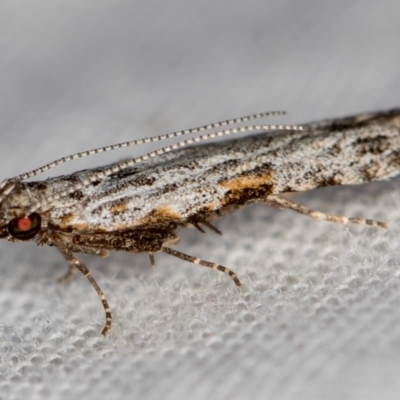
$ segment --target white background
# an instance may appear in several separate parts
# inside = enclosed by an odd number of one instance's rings
[[[106,340],[99,335],[105,317],[96,294],[82,275],[61,286],[54,281],[66,272],[65,262],[54,248],[40,248],[32,244],[0,244],[0,399],[73,399],[80,398],[203,399],[397,399],[400,391],[400,299],[399,268],[400,180],[356,187],[330,188],[296,196],[296,200],[321,211],[380,219],[390,223],[391,231],[320,223],[290,212],[256,206],[227,217],[217,223],[224,237],[184,229],[179,250],[226,265],[238,273],[245,285],[238,292],[228,278],[165,255],[156,255],[157,269],[151,270],[147,255],[113,254],[107,259],[80,256],[109,298],[115,319],[113,328]],[[0,16],[0,153],[2,178],[8,178],[70,153],[115,142],[172,131],[263,110],[287,110],[288,116],[269,120],[273,123],[296,123],[400,106],[400,2],[395,0],[307,1],[280,0],[104,1],[3,1]],[[50,172],[55,175],[144,153],[146,147],[80,161]]]

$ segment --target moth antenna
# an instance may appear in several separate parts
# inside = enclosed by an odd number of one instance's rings
[[[256,131],[277,130],[282,131],[302,131],[307,130],[307,128],[299,125],[249,125],[251,126],[246,126],[217,131],[191,138],[169,145],[135,158],[117,163],[110,167],[96,173],[81,182],[71,186],[71,187],[52,196],[47,197],[45,204],[33,204],[29,211],[31,213],[39,209],[43,210],[43,206],[58,200],[96,181],[100,181],[109,176],[127,168],[160,155],[170,152],[174,150],[186,147],[192,144],[202,142],[211,139],[238,133],[242,133]]]
[[[14,188],[16,184],[9,179],[5,179],[0,185],[0,204]]]
[[[270,111],[250,115],[233,119],[230,119],[209,124],[189,129],[177,131],[161,135],[139,139],[106,146],[77,153],[64,157],[60,158],[34,170],[19,175],[11,179],[13,181],[18,181],[28,179],[47,171],[61,164],[84,157],[133,146],[156,142],[177,137],[212,129],[216,129],[223,126],[237,124],[249,121],[250,120],[258,119],[271,116],[284,115],[286,111]]]

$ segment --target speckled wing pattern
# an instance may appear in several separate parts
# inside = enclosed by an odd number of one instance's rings
[[[70,195],[70,207],[57,208],[49,211],[49,219],[63,231],[95,233],[134,228],[164,228],[172,225],[185,226],[213,220],[249,203],[266,200],[269,195],[303,191],[325,186],[352,184],[357,184],[389,178],[398,174],[400,161],[400,112],[371,114],[339,120],[334,120],[309,125],[309,132],[286,132],[278,134],[266,133],[234,140],[188,148],[160,156],[141,165],[112,175],[102,182],[96,182]],[[66,177],[54,178],[48,181],[47,189],[62,190],[71,182],[83,180],[95,170],[85,170]],[[32,183],[31,190],[42,183]]]

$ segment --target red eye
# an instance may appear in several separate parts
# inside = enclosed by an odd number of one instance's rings
[[[17,226],[20,231],[25,231],[23,232],[29,231],[32,227],[32,222],[30,218],[26,217],[22,217],[17,219]]]
[[[27,240],[31,239],[36,236],[36,234],[40,231],[41,227],[41,219],[40,215],[36,213],[32,213],[27,217],[21,217],[12,219],[8,224],[7,228],[9,233],[14,237],[20,240]]]

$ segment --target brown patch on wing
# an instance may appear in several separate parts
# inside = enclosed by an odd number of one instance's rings
[[[224,181],[219,183],[220,185],[233,191],[239,191],[244,189],[253,188],[257,188],[262,186],[271,184],[272,180],[271,172],[260,176],[243,176],[230,180]]]
[[[62,218],[61,223],[61,227],[63,228],[69,226],[72,222],[75,216],[74,214],[68,213],[70,214],[65,214]]]
[[[206,204],[204,208],[206,212],[212,212],[218,209],[219,207],[219,203],[217,202],[212,202],[207,204]]]
[[[72,227],[73,231],[87,231],[89,228],[89,224],[85,222],[86,223],[78,223],[70,225]]]
[[[172,205],[165,205],[153,210],[147,214],[143,217],[139,219],[135,225],[141,226],[152,225],[164,225],[171,222],[178,222],[181,220],[181,216],[175,211]]]
[[[60,226],[61,229],[65,231],[75,231],[73,232],[80,231],[87,231],[89,227],[88,223],[84,222],[74,223],[73,221],[76,215],[72,214],[66,214],[62,219]]]
[[[233,209],[238,208],[247,203],[255,202],[263,198],[267,195],[272,193],[273,189],[272,180],[272,173],[266,173],[258,176],[244,176],[227,181],[220,182],[220,185],[228,189],[224,197],[221,202],[221,212],[228,207]]]
[[[114,214],[116,214],[124,212],[128,210],[128,207],[126,203],[121,203],[123,204],[117,204],[111,207],[110,211]]]

